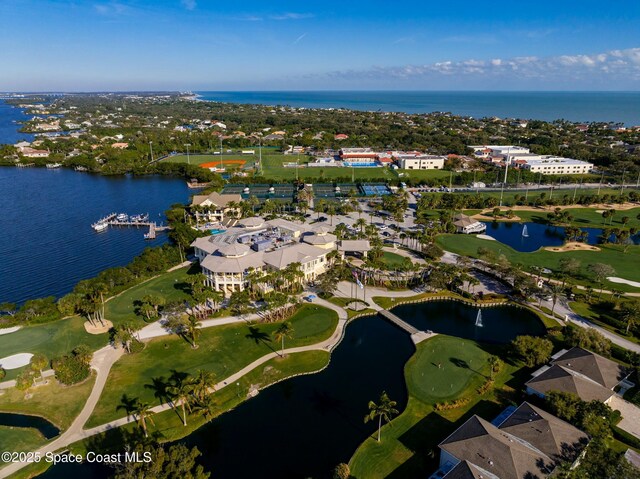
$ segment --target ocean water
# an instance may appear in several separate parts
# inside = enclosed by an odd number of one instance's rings
[[[4,100],[0,99],[0,144],[13,144],[23,140],[30,141],[33,139],[33,135],[18,132],[18,129],[22,126],[14,122],[27,120],[28,116],[24,114],[24,110],[10,106]]]
[[[0,196],[3,200],[3,210],[0,220],[0,301],[21,302],[26,300],[51,295],[58,297],[68,293],[78,281],[92,277],[106,268],[125,265],[147,247],[162,244],[167,238],[163,232],[153,241],[144,240],[143,235],[147,230],[140,228],[110,228],[103,232],[95,232],[91,227],[91,223],[112,212],[125,212],[129,214],[149,213],[150,218],[160,222],[164,220],[163,213],[172,203],[188,201],[189,191],[184,180],[159,177],[109,177],[58,169],[0,167]]]
[[[236,91],[199,91],[202,100],[273,105],[285,105],[312,108],[344,108],[367,111],[396,111],[410,113],[450,112],[454,114],[478,118],[495,116],[505,118],[535,119],[549,121],[560,119],[578,122],[598,121],[623,123],[627,125],[640,125],[640,92],[485,92],[463,91]]]

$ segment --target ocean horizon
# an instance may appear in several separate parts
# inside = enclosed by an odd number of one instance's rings
[[[365,111],[392,111],[410,113],[450,112],[455,115],[478,118],[493,117],[551,121],[563,119],[574,122],[606,122],[621,123],[627,126],[640,125],[640,92],[636,91],[432,91],[410,90],[396,91],[386,90],[372,91],[321,90],[299,91],[272,91],[193,91],[202,100],[246,104],[281,105],[309,108],[342,108]]]

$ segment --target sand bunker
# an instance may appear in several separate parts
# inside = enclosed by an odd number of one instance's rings
[[[576,242],[568,242],[562,246],[556,247],[555,246],[551,247],[545,247],[544,249],[548,251],[555,252],[580,251],[601,251],[598,247],[584,243]]]
[[[0,335],[9,334],[17,331],[22,327],[18,326],[14,326],[16,327],[4,328],[0,329]]]
[[[633,287],[637,287],[640,288],[640,282],[637,282],[617,277],[607,277],[606,279],[614,283],[620,283],[628,285]]]
[[[7,370],[19,368],[25,366],[29,364],[33,354],[29,353],[21,353],[9,356],[0,359],[0,367]]]
[[[108,333],[113,326],[112,322],[108,320],[103,320],[103,323],[97,322],[92,324],[88,321],[84,321],[84,327],[87,333],[92,334],[96,334],[94,335]]]
[[[495,238],[485,234],[478,234],[477,237],[478,238],[486,240],[496,241],[496,239]]]

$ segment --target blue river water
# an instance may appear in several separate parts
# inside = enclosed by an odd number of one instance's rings
[[[607,122],[619,122],[629,125],[640,125],[640,92],[498,92],[464,91],[234,91],[213,92],[209,91],[196,92],[202,100],[273,105],[285,105],[310,108],[344,108],[368,111],[396,111],[410,113],[450,112],[454,114],[479,118],[495,116],[505,118],[519,118],[551,121],[561,119],[578,122],[598,121]]]
[[[29,118],[22,109],[10,106],[4,100],[0,99],[0,144],[13,144],[23,140],[29,141],[33,141],[33,135],[18,132],[21,125],[15,122],[23,121]]]
[[[106,268],[125,265],[149,246],[162,244],[166,239],[165,233],[160,233],[155,241],[146,241],[143,237],[144,229],[120,228],[97,233],[91,227],[91,223],[112,212],[124,212],[130,214],[149,213],[151,220],[163,221],[163,213],[172,203],[188,201],[189,192],[184,180],[159,177],[107,177],[61,169],[53,169],[0,167],[0,195],[3,199],[3,212],[0,216],[0,301],[22,302],[29,299],[51,295],[58,297],[68,293],[78,281],[92,277]]]

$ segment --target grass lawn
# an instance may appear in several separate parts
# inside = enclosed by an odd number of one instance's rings
[[[0,412],[15,412],[42,416],[57,426],[61,430],[67,429],[75,417],[79,414],[89,395],[95,381],[95,375],[80,384],[69,386],[62,385],[53,378],[49,378],[49,383],[29,390],[32,395],[31,399],[25,399],[25,392],[14,388],[7,390],[0,398]],[[0,431],[0,439],[2,435]]]
[[[280,345],[270,337],[279,326],[279,322],[271,324],[234,324],[204,329],[198,341],[199,348],[195,350],[183,339],[176,336],[158,338],[148,343],[144,351],[121,358],[113,367],[110,373],[106,387],[87,425],[92,427],[122,416],[122,411],[115,411],[123,395],[139,398],[154,405],[166,402],[154,396],[154,390],[148,387],[154,378],[166,382],[173,371],[184,372],[194,374],[200,369],[212,371],[220,381],[263,355],[280,350]],[[330,337],[337,325],[338,317],[335,311],[315,305],[304,304],[290,320],[294,330],[293,338],[285,341],[285,347],[303,346],[316,343]]]
[[[402,265],[407,257],[402,256],[392,252],[384,251],[383,250],[381,260],[389,269],[393,269]]]
[[[443,170],[423,170],[401,169],[396,170],[401,181],[410,178],[417,181],[426,180],[438,179],[445,178],[449,178],[451,172]]]
[[[337,297],[333,296],[327,300],[337,305],[342,307],[346,310],[347,314],[347,319],[350,319],[357,315],[371,314],[372,315],[377,313],[374,309],[367,307],[364,309],[357,311],[346,307],[347,304],[351,303],[355,300],[351,298]],[[365,303],[360,300],[364,307]]]
[[[225,154],[221,155],[207,154],[189,154],[189,163],[195,165],[212,162],[218,163],[222,161],[224,167],[228,169],[230,164],[224,165],[225,160],[241,160],[245,162],[244,167],[251,167],[258,159],[257,148],[255,148],[257,154],[253,155],[246,154],[244,155],[239,153],[235,154]],[[173,156],[161,160],[162,162],[179,163],[187,163],[187,154],[181,154]],[[238,169],[238,164],[231,161],[232,169]]]
[[[601,327],[621,336],[633,342],[638,343],[640,342],[640,340],[632,335],[633,329],[630,329],[630,335],[626,335],[626,324],[620,319],[615,317],[616,312],[599,306],[598,304],[590,304],[580,301],[574,301],[569,303],[570,308],[576,313]],[[616,323],[620,324],[620,328],[615,326]]]
[[[186,282],[189,275],[197,273],[200,269],[192,266],[165,273],[148,281],[132,287],[106,302],[105,307],[105,318],[111,321],[116,325],[127,320],[136,320],[141,322],[141,317],[135,314],[135,301],[141,300],[145,296],[151,294],[163,297],[167,303],[176,302],[180,302],[191,299],[189,292],[189,286]]]
[[[31,428],[10,427],[6,426],[0,426],[0,451],[25,452],[32,451],[47,442],[47,441],[41,433],[35,429]],[[0,465],[5,464],[5,462],[0,459]]]
[[[216,416],[232,409],[247,399],[247,392],[251,386],[256,386],[262,389],[276,382],[297,374],[314,372],[323,369],[328,364],[330,357],[329,353],[325,351],[309,351],[290,355],[284,358],[274,358],[249,373],[239,380],[240,386],[231,385],[218,391],[213,394],[217,408]],[[151,432],[159,432],[162,436],[162,442],[177,440],[189,434],[206,423],[201,415],[192,415],[187,417],[188,425],[184,426],[175,411],[169,410],[153,416],[155,425],[148,424]],[[108,450],[112,447],[114,451],[120,451],[122,444],[120,437],[123,431],[136,431],[138,426],[131,424],[105,434],[71,445],[70,449],[75,453],[82,453],[92,449],[94,444],[99,443]]]
[[[497,254],[504,254],[513,265],[518,264],[527,268],[531,266],[539,266],[558,271],[560,258],[573,257],[581,262],[580,277],[579,283],[584,285],[591,284],[596,290],[600,286],[594,283],[593,276],[587,269],[589,264],[598,263],[608,264],[616,270],[615,276],[634,281],[640,281],[640,270],[637,266],[640,262],[640,246],[630,246],[625,254],[623,247],[618,245],[599,245],[600,251],[572,251],[560,253],[542,250],[529,253],[516,251],[510,247],[498,241],[485,240],[472,235],[457,235],[447,234],[438,236],[436,240],[437,244],[447,251],[471,257],[478,258],[477,250],[480,246],[493,251]],[[614,289],[629,292],[639,292],[638,288],[623,284],[604,281],[604,288]]]
[[[107,335],[91,335],[86,332],[83,325],[84,320],[78,316],[44,324],[24,327],[16,332],[0,336],[0,356],[4,357],[22,352],[41,353],[51,359],[68,353],[80,344],[85,344],[94,350],[106,345],[108,341]]]
[[[418,345],[417,350],[404,367],[409,397],[407,408],[389,425],[383,426],[381,443],[373,437],[368,438],[356,451],[350,462],[352,477],[359,479],[372,479],[388,477],[396,479],[426,477],[437,468],[438,460],[437,444],[472,414],[477,414],[489,420],[493,419],[502,409],[503,396],[512,394],[511,382],[514,378],[514,373],[520,369],[518,365],[505,364],[495,378],[495,386],[480,396],[476,391],[487,379],[489,371],[487,347],[479,345],[475,342],[449,336],[439,335]],[[433,407],[437,403],[456,399],[467,396],[472,400],[463,407],[446,411],[436,412]]]

